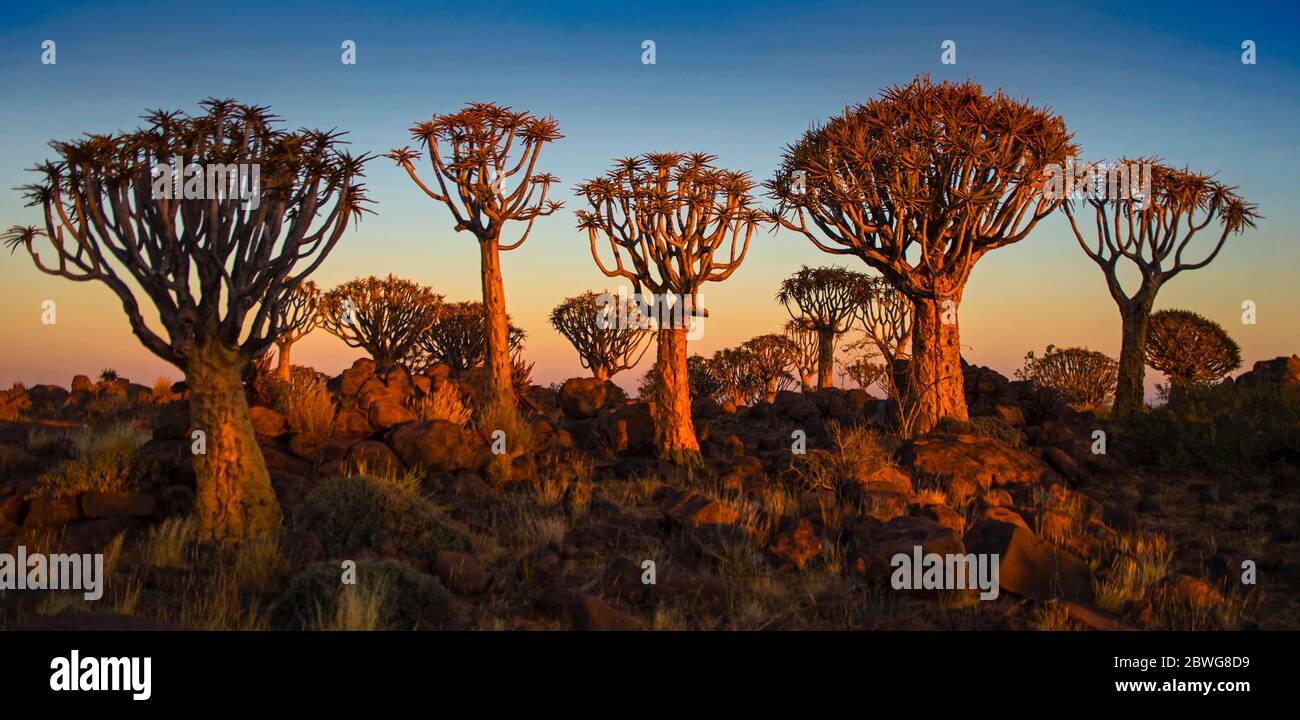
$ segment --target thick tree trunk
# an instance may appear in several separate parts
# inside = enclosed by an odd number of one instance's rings
[[[819,347],[818,364],[818,389],[833,387],[834,354],[836,337],[833,331],[825,330],[818,330]]]
[[[700,463],[699,448],[691,416],[691,403],[687,364],[687,329],[678,327],[670,327],[658,330],[658,352],[657,365],[660,375],[659,396],[656,400],[656,443],[661,456],[677,464],[691,465]]]
[[[805,393],[812,391],[814,388],[814,373],[801,373],[800,377],[801,383],[801,391]]]
[[[765,398],[767,403],[771,404],[775,402],[776,396],[778,391],[779,379],[772,379],[767,382],[766,394]]]
[[[504,423],[517,413],[512,382],[512,368],[508,340],[508,323],[498,244],[495,240],[480,241],[483,297],[486,321],[484,417],[499,418]]]
[[[593,377],[598,380],[604,382],[609,380],[610,374],[607,368],[601,367],[592,368]]]
[[[276,342],[277,349],[278,361],[276,372],[277,379],[287,383],[291,381],[291,374],[290,353],[293,342]]]
[[[948,417],[960,420],[968,420],[961,366],[959,331],[957,316],[958,295],[947,308],[942,300],[917,299],[914,303],[912,350],[913,371],[907,401],[916,403],[916,424],[913,430],[918,434],[930,431],[941,418]]]
[[[203,431],[203,452],[194,455],[194,465],[197,477],[196,514],[202,536],[206,539],[228,541],[269,536],[279,528],[282,517],[254,431],[241,379],[241,369],[236,350],[215,345],[201,349],[187,364],[186,379],[190,394],[192,430]]]
[[[1118,418],[1128,417],[1143,410],[1145,406],[1144,396],[1145,352],[1149,321],[1153,300],[1135,300],[1126,312],[1122,312],[1122,343],[1118,366],[1118,380],[1113,410],[1114,416]]]

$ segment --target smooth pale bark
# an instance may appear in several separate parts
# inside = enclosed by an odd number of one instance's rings
[[[665,328],[658,331],[658,349],[657,365],[660,376],[660,384],[656,410],[656,444],[662,457],[678,464],[691,465],[700,463],[699,448],[691,416],[691,403],[687,363],[687,330],[683,328]]]
[[[1113,413],[1116,418],[1128,417],[1145,409],[1144,397],[1145,351],[1151,310],[1154,302],[1154,292],[1149,297],[1144,295],[1134,299],[1126,311],[1122,311],[1122,343],[1118,366],[1118,378]]]
[[[192,429],[204,432],[204,453],[194,455],[194,465],[197,477],[196,514],[201,536],[205,539],[225,541],[268,537],[280,527],[282,516],[254,430],[241,380],[240,364],[236,350],[211,344],[199,350],[187,363],[186,378],[189,390]]]
[[[291,381],[291,375],[290,352],[293,341],[286,342],[281,341],[276,343],[277,348],[278,362],[276,372],[276,378],[286,383]]]
[[[498,242],[494,240],[480,241],[482,281],[482,288],[486,322],[484,417],[496,418],[504,424],[511,424],[506,420],[517,414],[512,381],[512,368],[508,340],[508,324]]]
[[[835,332],[828,330],[818,330],[819,351],[818,360],[818,389],[833,387],[834,354],[836,341]]]
[[[912,344],[913,375],[908,394],[909,400],[917,404],[915,433],[922,434],[929,431],[944,417],[967,421],[968,415],[964,394],[957,312],[959,298],[953,298],[951,306],[946,307],[943,300],[919,299],[914,301],[914,312]]]

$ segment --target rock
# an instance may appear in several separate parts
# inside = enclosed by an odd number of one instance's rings
[[[1036,444],[1041,447],[1053,446],[1063,449],[1068,449],[1073,447],[1078,439],[1074,432],[1066,425],[1060,422],[1050,420],[1043,422],[1035,438]]]
[[[572,600],[568,605],[574,629],[586,631],[622,631],[642,629],[642,623],[637,619],[613,607],[599,598],[588,595],[580,595]]]
[[[289,432],[290,428],[284,415],[270,408],[259,406],[252,406],[249,411],[255,433],[260,436],[271,438],[279,437]]]
[[[374,432],[374,428],[370,425],[367,414],[356,408],[345,408],[336,414],[331,430],[331,435],[358,436],[368,436]]]
[[[330,448],[326,439],[314,433],[296,433],[289,438],[288,445],[289,451],[294,455],[310,462],[319,463],[325,460]]]
[[[382,442],[368,440],[359,442],[350,447],[346,454],[344,462],[345,466],[351,469],[380,474],[398,473],[404,470],[403,463],[394,451],[387,445]]]
[[[1300,385],[1300,356],[1293,355],[1289,357],[1282,356],[1266,361],[1257,361],[1250,370],[1235,379],[1236,384],[1245,386],[1271,384],[1283,387],[1292,387]]]
[[[23,504],[23,498],[15,494],[0,496],[0,526],[11,524],[16,525],[18,524]]]
[[[572,378],[565,381],[561,387],[559,396],[561,407],[565,417],[576,419],[583,419],[595,417],[606,402],[607,384],[596,378],[591,378]]]
[[[153,495],[142,493],[113,493],[92,491],[83,493],[80,498],[82,514],[89,518],[117,518],[150,517],[155,513],[157,502]]]
[[[367,418],[369,425],[379,430],[385,430],[404,423],[415,421],[417,417],[411,410],[399,402],[384,396],[369,406],[369,410]]]
[[[1006,405],[998,405],[993,408],[993,415],[1010,427],[1023,427],[1026,423],[1023,412],[1018,406]]]
[[[1079,602],[1092,603],[1092,575],[1083,561],[1066,551],[1054,547],[1027,529],[1013,523],[984,519],[977,523],[965,535],[965,545],[970,552],[996,554],[1000,556],[999,577],[1000,588],[1039,601],[1057,597]]]
[[[1028,485],[1040,482],[1048,470],[1042,462],[1025,451],[1012,448],[990,438],[961,435],[932,437],[913,441],[903,453],[903,464],[911,467],[917,476],[926,476],[945,481],[961,478],[972,481],[981,489],[1013,485]]]
[[[813,526],[809,520],[802,518],[779,535],[776,541],[769,549],[781,569],[795,569],[802,570],[814,558],[820,554],[822,546]]]
[[[620,406],[613,410],[602,413],[597,422],[603,436],[612,450],[619,454],[642,455],[653,455],[655,450],[654,443],[655,426],[652,404],[644,402],[635,402]]]
[[[961,514],[943,504],[932,503],[919,508],[916,514],[921,517],[929,518],[942,526],[950,529],[959,535],[965,531],[965,520]]]
[[[489,584],[489,576],[474,557],[463,553],[443,550],[437,552],[435,563],[435,574],[450,591],[458,595],[468,595],[483,591]]]
[[[1045,449],[1043,453],[1043,460],[1051,467],[1072,482],[1077,483],[1087,481],[1090,477],[1089,473],[1085,470],[1067,453],[1058,447],[1053,446]]]
[[[889,492],[907,495],[913,493],[913,479],[907,472],[891,464],[876,464],[860,463],[851,467],[849,471],[851,480],[859,484],[864,491],[871,492]]]
[[[90,378],[85,375],[75,375],[71,382],[70,389],[71,393],[94,393],[94,386]]]
[[[915,547],[920,546],[923,554],[965,554],[962,540],[957,533],[929,518],[899,515],[870,535],[869,539],[856,538],[850,550],[850,567],[857,573],[887,581],[892,570],[892,558],[898,554],[912,555]]]
[[[365,382],[373,378],[375,370],[375,363],[369,358],[362,358],[355,361],[352,366],[343,372],[336,380],[338,384],[338,393],[345,398],[354,397]]]
[[[691,491],[669,494],[665,506],[665,517],[671,522],[685,527],[696,528],[707,525],[733,525],[739,520],[739,514],[734,508],[708,497]]]
[[[78,499],[75,495],[66,495],[62,496],[41,496],[30,499],[22,524],[24,530],[48,528],[64,524],[73,520],[79,519],[81,515]]]
[[[444,420],[408,422],[391,430],[386,437],[386,442],[406,465],[412,467],[418,466],[431,471],[453,471],[465,469],[475,470],[481,468],[487,459],[487,446],[477,434],[463,427]]]
[[[797,422],[808,422],[821,417],[821,411],[813,400],[807,394],[788,391],[778,391],[771,409],[775,415]]]
[[[1009,507],[1001,506],[992,506],[985,509],[982,518],[1000,522],[1013,524],[1027,530],[1031,529],[1020,514],[1016,512]]]
[[[15,384],[11,389],[0,393],[0,420],[18,420],[23,412],[31,408],[32,401],[25,387],[20,384]]]
[[[1165,578],[1161,583],[1161,589],[1168,594],[1175,602],[1195,610],[1208,610],[1221,606],[1224,602],[1224,598],[1221,593],[1206,582],[1197,578],[1183,574],[1177,574]]]

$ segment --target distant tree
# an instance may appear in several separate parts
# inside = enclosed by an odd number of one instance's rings
[[[1236,188],[1211,180],[1211,176],[1173,168],[1151,159],[1120,159],[1118,167],[1150,166],[1150,186],[1139,193],[1129,192],[1106,193],[1078,202],[1081,210],[1085,204],[1094,208],[1096,239],[1088,242],[1077,221],[1074,200],[1063,206],[1080,247],[1101,269],[1122,317],[1122,341],[1114,413],[1118,418],[1130,415],[1144,408],[1144,368],[1151,311],[1160,288],[1182,271],[1200,269],[1214,260],[1230,235],[1255,227],[1256,207],[1235,194]],[[1198,232],[1217,221],[1219,235],[1199,250],[1189,247]],[[1140,279],[1135,292],[1128,292],[1120,276],[1120,266],[1131,263]],[[1184,258],[1185,253],[1196,253],[1201,259],[1193,261]]]
[[[1032,351],[1026,354],[1024,367],[1016,372],[1017,378],[1029,382],[1035,387],[1053,392],[1077,409],[1091,410],[1104,406],[1113,398],[1116,387],[1118,366],[1115,360],[1102,353],[1078,347],[1057,348],[1052,345],[1048,345],[1043,356],[1039,357]]]
[[[873,383],[888,387],[885,378],[887,367],[885,363],[873,361],[871,353],[854,356],[849,362],[841,365],[843,373],[849,377],[860,389],[867,390]]]
[[[803,392],[810,392],[814,386],[814,377],[818,371],[820,355],[820,342],[817,332],[799,320],[791,319],[783,327],[783,334],[793,342],[797,349],[797,353],[794,366],[799,375],[800,384]]]
[[[385,279],[372,276],[351,280],[327,292],[321,300],[319,310],[320,323],[324,329],[342,340],[350,347],[366,350],[380,367],[389,367],[407,362],[420,337],[437,319],[444,298],[424,285],[390,274]]]
[[[1183,310],[1163,310],[1153,314],[1150,318],[1145,349],[1146,364],[1165,374],[1173,387],[1215,383],[1242,365],[1240,347],[1219,324],[1194,312]]]
[[[486,364],[483,412],[497,427],[514,428],[519,417],[511,378],[512,364],[506,304],[499,253],[519,247],[526,240],[536,219],[555,213],[562,203],[547,200],[548,189],[559,180],[551,174],[535,172],[542,146],[562,138],[555,119],[537,117],[528,112],[518,112],[490,103],[473,103],[456,113],[436,114],[411,128],[411,133],[428,154],[436,184],[434,188],[420,179],[413,164],[422,154],[408,147],[391,151],[385,156],[395,161],[429,197],[446,205],[455,220],[455,231],[469,231],[479,243],[485,320],[487,327]],[[506,224],[515,221],[525,224],[517,241],[502,243],[502,235]]]
[[[656,153],[622,160],[604,176],[581,184],[577,191],[591,209],[578,211],[579,228],[588,231],[593,259],[607,276],[631,280],[637,293],[652,292],[661,311],[659,320],[657,365],[659,376],[656,412],[656,443],[660,454],[673,462],[691,465],[700,464],[699,447],[690,413],[690,388],[687,373],[687,332],[701,312],[698,293],[704,282],[720,282],[731,276],[743,261],[751,238],[764,216],[751,206],[753,184],[746,174],[713,167],[714,156],[704,154]],[[602,262],[598,246],[603,239],[612,248],[613,268]]]
[[[35,167],[42,180],[24,188],[29,204],[43,209],[44,228],[14,227],[4,237],[10,248],[24,247],[40,271],[78,281],[101,281],[119,297],[134,333],[147,350],[184,371],[189,392],[192,429],[203,432],[204,452],[194,454],[197,488],[195,507],[201,538],[225,540],[267,536],[279,527],[281,516],[241,386],[241,373],[250,359],[261,355],[281,332],[276,311],[300,282],[314,272],[345,232],[349,220],[359,218],[367,198],[361,180],[366,158],[342,151],[340,133],[310,130],[282,131],[266,108],[208,99],[200,116],[151,110],[140,130],[51,143],[57,159]],[[156,330],[140,303],[136,287],[151,304],[162,330]],[[185,164],[174,184],[162,169],[176,158]],[[49,263],[36,245],[43,239],[54,257]]]
[[[854,312],[866,299],[868,280],[866,275],[836,267],[803,268],[782,282],[776,297],[786,308],[792,319],[799,321],[818,335],[818,389],[833,386],[834,353],[838,338],[849,330],[853,322]]]
[[[966,419],[957,317],[964,287],[977,261],[990,251],[1021,240],[1062,202],[1045,194],[1046,170],[1076,152],[1060,116],[999,93],[988,95],[977,82],[932,82],[924,75],[907,85],[887,88],[881,97],[851,108],[806,133],[784,152],[782,163],[768,187],[778,202],[772,218],[783,227],[803,235],[825,253],[858,256],[913,302],[912,357],[918,392],[917,431],[926,432],[943,416]]]
[[[567,298],[552,310],[549,323],[570,342],[578,353],[581,366],[590,370],[596,379],[607,380],[620,371],[629,369],[637,365],[650,345],[654,332],[640,324],[639,306],[631,299],[606,292],[599,296],[592,292],[586,292],[580,295]]]
[[[795,365],[798,357],[799,349],[793,341],[783,335],[777,334],[766,334],[751,339],[742,344],[741,348],[752,356],[754,364],[754,371],[765,398],[769,404],[775,401],[777,392],[785,387],[792,379],[790,371]]]
[[[276,377],[283,382],[289,382],[291,378],[290,350],[293,345],[320,325],[321,320],[319,312],[321,293],[313,281],[306,281],[295,286],[289,295],[288,300],[280,305],[276,311],[278,325],[284,330],[273,340],[278,354]]]
[[[710,374],[719,387],[721,397],[738,407],[752,404],[764,390],[764,379],[758,369],[758,360],[749,349],[743,347],[720,349],[710,358],[709,365]]]
[[[485,365],[488,334],[482,304],[476,301],[448,303],[442,305],[438,318],[418,337],[418,347],[423,354],[419,364],[423,367],[437,362],[448,366],[451,376],[460,378],[466,371]],[[525,331],[513,325],[507,315],[508,331],[508,348],[512,355],[517,353],[526,337]]]

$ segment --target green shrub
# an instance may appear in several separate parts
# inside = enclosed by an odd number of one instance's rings
[[[1016,449],[1021,446],[1023,439],[1020,431],[1004,422],[1000,418],[988,416],[970,417],[964,421],[949,417],[941,418],[934,428],[932,432],[942,434],[970,435],[990,438]]]
[[[1199,469],[1217,472],[1245,466],[1261,466],[1277,460],[1300,460],[1300,391],[1271,385],[1241,386],[1226,383],[1212,386],[1196,385],[1184,388],[1161,407],[1134,417],[1128,427],[1134,449],[1143,451],[1160,467],[1173,470]]]
[[[469,551],[470,544],[467,538],[443,519],[436,507],[409,489],[367,476],[327,478],[309,495],[299,516],[302,527],[316,533],[328,555],[338,556],[360,547],[370,547],[390,539],[401,553],[433,563],[439,550]]]
[[[38,477],[35,485],[29,495],[73,495],[88,491],[113,492],[131,492],[138,489],[140,481],[151,469],[148,463],[138,456],[138,449],[150,439],[150,434],[126,424],[120,424],[104,430],[85,430],[73,436],[75,455],[54,470]]]
[[[391,630],[434,629],[446,626],[453,617],[453,598],[436,578],[419,572],[403,562],[385,560],[358,560],[356,567],[356,585],[343,585],[341,564],[331,562],[321,562],[310,565],[291,580],[288,587],[276,602],[271,611],[272,623],[281,628],[339,628],[340,603],[354,600],[348,594],[365,598],[373,603],[374,615],[368,618],[364,629]]]

